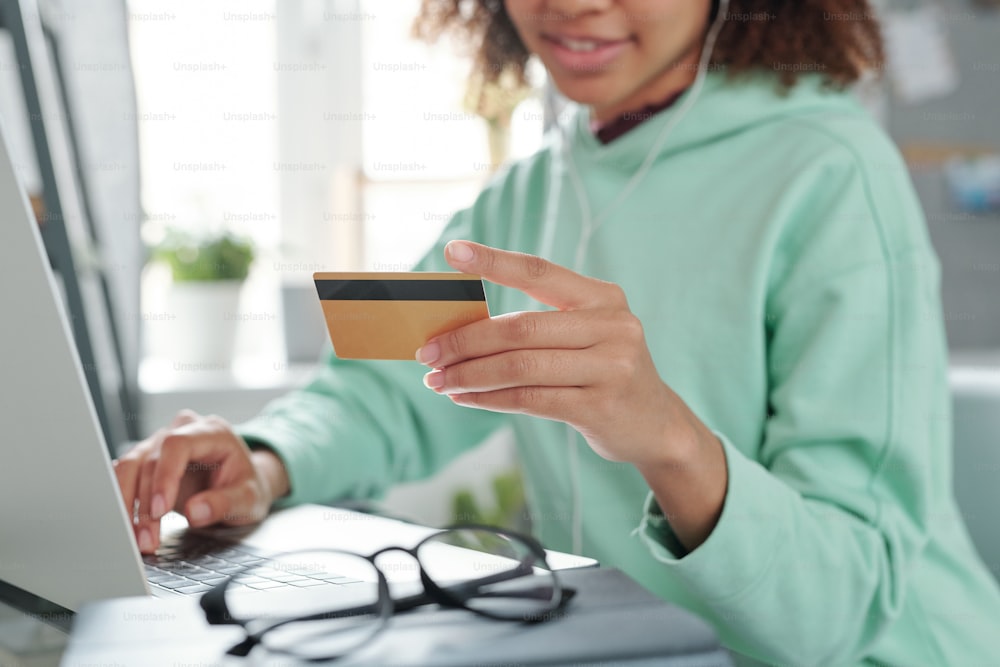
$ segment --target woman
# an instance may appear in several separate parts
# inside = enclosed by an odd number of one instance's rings
[[[704,0],[425,0],[420,28],[426,36],[454,26],[481,42],[478,64],[486,74],[523,67],[529,53],[539,56],[556,88],[580,105],[537,154],[511,166],[486,188],[472,208],[457,214],[419,269],[456,269],[485,276],[495,317],[442,336],[420,349],[417,364],[330,360],[310,386],[275,403],[237,435],[223,422],[186,413],[116,465],[126,503],[147,511],[136,532],[144,552],[155,548],[157,520],[170,507],[184,511],[195,524],[257,521],[277,497],[283,503],[378,494],[394,481],[428,475],[505,423],[513,426],[524,467],[533,527],[548,547],[585,553],[624,570],[655,592],[704,616],[745,664],[986,664],[1000,654],[992,628],[1000,614],[1000,591],[974,553],[952,498],[946,365],[936,263],[905,166],[889,140],[842,88],[882,62],[881,41],[866,1],[734,0],[729,8]],[[219,462],[212,478],[184,472],[191,461]]]

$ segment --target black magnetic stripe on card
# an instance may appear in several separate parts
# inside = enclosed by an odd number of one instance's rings
[[[486,301],[482,281],[478,279],[419,280],[315,280],[320,300],[417,301]]]

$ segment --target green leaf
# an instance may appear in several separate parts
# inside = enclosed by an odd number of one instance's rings
[[[183,232],[171,231],[165,241],[153,249],[153,258],[166,263],[171,267],[174,282],[236,280],[245,280],[256,253],[250,240],[227,233],[210,237],[196,238]]]
[[[485,509],[480,507],[470,491],[466,489],[459,490],[452,499],[453,523],[475,523],[506,528],[529,533],[530,527],[528,522],[522,476],[519,469],[514,469],[494,477],[491,484],[495,501],[492,507]]]

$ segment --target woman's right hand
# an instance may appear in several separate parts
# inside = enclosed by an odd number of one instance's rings
[[[169,426],[141,442],[113,464],[124,501],[127,515],[132,518],[139,550],[144,554],[153,553],[159,546],[160,518],[173,508],[183,514],[191,526],[200,527],[212,524],[243,525],[259,522],[267,515],[273,501],[288,493],[289,485],[287,474],[279,458],[268,450],[251,451],[244,440],[237,435],[226,421],[216,416],[202,416],[191,411],[181,411]]]

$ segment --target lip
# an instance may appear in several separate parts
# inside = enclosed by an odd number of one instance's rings
[[[609,40],[591,36],[562,34],[541,34],[542,40],[553,59],[558,65],[567,70],[586,73],[598,73],[609,68],[612,64],[631,43],[631,39],[619,39]],[[599,46],[592,51],[575,51],[563,45],[563,39],[583,41],[591,41],[598,42]]]

